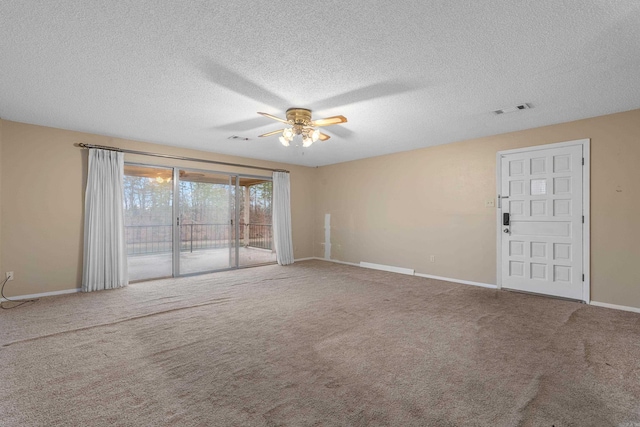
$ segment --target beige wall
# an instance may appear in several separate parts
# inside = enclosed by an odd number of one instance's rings
[[[591,138],[591,298],[595,301],[640,308],[640,109],[629,112],[450,144],[319,168],[314,190],[316,194],[314,242],[314,255],[324,257],[324,214],[331,214],[332,259],[356,263],[363,261],[416,269],[420,273],[491,284],[496,284],[496,210],[485,206],[485,200],[496,200],[495,172],[496,152],[503,150],[587,138]],[[429,262],[429,255],[435,255],[435,262]]]
[[[13,269],[16,275],[7,292],[9,296],[56,291],[79,287],[81,272],[83,194],[86,171],[86,151],[73,146],[80,142],[289,169],[292,173],[292,210],[295,257],[324,256],[324,213],[331,214],[332,259],[356,263],[362,261],[412,268],[421,273],[486,283],[495,283],[495,209],[485,207],[485,201],[495,199],[495,157],[496,151],[585,138],[591,138],[591,188],[592,300],[627,306],[640,307],[640,174],[640,109],[623,113],[346,163],[314,169],[213,154],[24,124],[0,120],[0,273]],[[127,161],[170,165],[171,161],[147,157],[127,156]],[[211,166],[188,163],[184,166],[207,168]],[[435,255],[435,262],[429,262],[429,255]]]
[[[295,258],[312,257],[313,196],[308,190],[312,185],[315,169],[176,148],[0,120],[1,156],[0,160],[1,190],[1,272],[14,270],[16,279],[8,285],[6,295],[10,296],[43,293],[77,288],[81,285],[83,204],[88,152],[73,145],[80,142],[230,162],[291,170],[292,221]],[[154,164],[173,164],[222,171],[230,169],[204,163],[179,162],[144,156],[125,155],[126,161]],[[270,175],[268,171],[242,169],[237,172],[259,175]]]

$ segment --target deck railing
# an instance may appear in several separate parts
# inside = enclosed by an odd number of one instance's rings
[[[148,254],[167,252],[171,252],[172,248],[172,225],[136,225],[134,226],[125,226],[125,239],[127,246],[127,255]]]
[[[134,225],[125,227],[125,237],[127,245],[127,255],[151,254],[172,251],[172,225]],[[233,242],[232,226],[228,224],[181,224],[180,229],[180,251],[189,251],[229,247],[230,243]],[[239,244],[265,249],[272,249],[272,225],[252,223],[246,224],[240,223],[240,228]],[[244,237],[248,231],[248,242]]]
[[[266,249],[273,249],[272,236],[272,224],[259,224],[255,223],[243,224],[241,222],[240,227],[241,231],[240,242],[241,245],[245,245],[245,234],[248,230],[248,246]]]

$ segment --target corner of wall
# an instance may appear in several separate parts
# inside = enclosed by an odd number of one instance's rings
[[[590,273],[591,299],[600,303],[640,308],[640,290],[637,279],[640,270],[635,262],[640,256],[637,237],[640,233],[640,224],[634,215],[640,208],[640,187],[631,183],[640,182],[640,170],[635,164],[640,154],[640,109],[497,135],[422,148],[413,151],[390,154],[317,168],[314,184],[314,257],[325,258],[324,241],[329,237],[331,259],[346,262],[367,262],[413,269],[421,274],[487,284],[496,283],[496,221],[495,204],[486,204],[496,200],[496,153],[500,151],[589,138],[591,151]],[[325,214],[330,214],[330,235],[325,236]]]
[[[324,228],[325,224],[324,220],[327,207],[324,201],[323,188],[326,184],[326,180],[324,180],[324,166],[314,168],[313,185],[312,189],[313,193],[313,226],[312,235],[313,239],[312,246],[312,257],[319,258],[324,258],[325,256],[324,250],[325,238]]]
[[[315,167],[313,173],[312,178],[312,186],[311,190],[313,195],[312,204],[312,209],[313,217],[311,234],[312,238],[311,257],[316,257],[318,256],[316,248],[322,243],[319,239],[317,231],[318,223],[318,218],[323,214],[319,211],[320,207],[320,203],[318,194],[319,192],[319,183],[321,175],[321,167]]]

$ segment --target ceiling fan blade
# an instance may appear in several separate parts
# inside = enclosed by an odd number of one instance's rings
[[[354,132],[346,127],[342,126],[337,126],[330,128],[330,132],[333,136],[337,136],[343,138],[343,139],[347,139],[353,136]]]
[[[235,132],[243,132],[262,127],[270,124],[269,122],[265,122],[261,117],[259,118],[254,118],[235,122],[213,127],[213,129]]]
[[[266,137],[271,136],[276,134],[281,133],[285,130],[284,129],[280,129],[275,131],[269,132],[258,136],[261,137]]]
[[[347,118],[341,115],[337,116],[334,116],[322,119],[311,121],[311,125],[316,127],[327,126],[343,123],[347,123]]]
[[[402,93],[416,90],[421,88],[421,86],[411,82],[393,81],[393,80],[373,84],[368,86],[346,92],[311,104],[310,108],[317,111],[356,103],[373,99],[396,95]]]
[[[285,119],[280,118],[267,113],[262,112],[258,112],[258,114],[259,114],[272,119],[283,123],[288,124],[289,122]]]
[[[248,97],[254,100],[265,103],[270,106],[288,105],[289,101],[270,91],[266,88],[248,79],[237,72],[230,69],[219,63],[210,60],[202,64],[201,68],[207,78],[212,82],[218,85],[226,88],[234,92]]]
[[[319,138],[319,140],[324,141],[330,139],[330,136],[326,134],[322,133],[320,133]]]

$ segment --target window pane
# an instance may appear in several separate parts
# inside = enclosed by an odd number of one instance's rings
[[[172,276],[172,169],[132,165],[125,165],[124,178],[125,236],[127,248],[129,280],[133,281]]]

